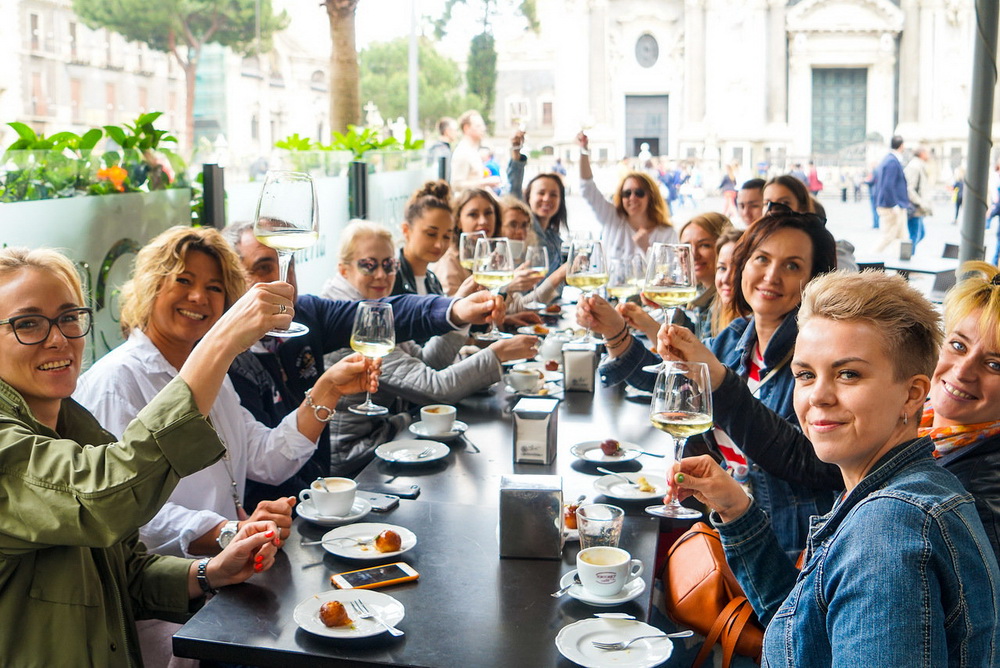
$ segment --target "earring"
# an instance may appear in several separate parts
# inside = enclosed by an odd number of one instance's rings
[[[905,413],[902,417],[903,424],[906,425],[908,424],[908,415],[906,414]]]

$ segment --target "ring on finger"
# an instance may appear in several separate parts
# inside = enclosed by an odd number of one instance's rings
[[[287,307],[283,304],[279,304],[279,309],[278,314],[285,314],[287,310]]]

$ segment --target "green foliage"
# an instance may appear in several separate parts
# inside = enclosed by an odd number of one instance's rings
[[[421,38],[418,43],[418,85],[419,113],[424,132],[431,132],[441,116],[457,116],[467,108],[481,108],[482,100],[477,96],[462,95],[461,90],[462,77],[457,63],[439,53],[428,38]],[[408,37],[402,37],[389,42],[374,43],[360,52],[361,100],[372,100],[386,118],[406,117],[408,110]]]
[[[491,118],[495,95],[497,76],[496,64],[497,56],[493,34],[484,32],[474,37],[471,43],[467,73],[467,81],[470,92],[480,97],[484,102],[481,112],[487,125],[492,125]]]
[[[380,150],[396,150],[400,151],[419,150],[425,145],[423,140],[414,140],[411,129],[407,128],[402,142],[393,137],[382,138],[377,130],[348,125],[348,131],[344,133],[334,131],[332,142],[328,145],[313,141],[309,138],[301,137],[296,133],[276,142],[274,147],[294,151],[343,151],[352,153],[356,160],[360,160],[366,152]]]

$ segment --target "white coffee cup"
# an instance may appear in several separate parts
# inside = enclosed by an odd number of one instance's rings
[[[535,391],[541,388],[543,383],[543,377],[537,370],[531,369],[521,369],[513,368],[505,376],[506,382],[515,390],[521,392],[528,392]]]
[[[310,499],[319,515],[341,517],[349,514],[353,506],[356,494],[357,484],[355,480],[348,478],[336,477],[318,478],[312,483],[309,488],[300,492],[299,497],[300,501],[304,502]]]
[[[582,549],[577,556],[578,575],[585,590],[594,596],[610,597],[619,593],[625,585],[639,577],[643,572],[643,564],[639,559],[631,559],[629,552],[619,548],[604,546]]]
[[[454,406],[439,404],[423,406],[420,410],[421,420],[428,434],[445,434],[450,433],[453,429],[457,411]]]

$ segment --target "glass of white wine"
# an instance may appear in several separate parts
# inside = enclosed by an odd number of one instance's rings
[[[637,254],[624,258],[613,258],[609,263],[609,276],[607,290],[608,295],[616,299],[619,303],[636,296],[640,293],[645,271],[642,256]]]
[[[582,299],[586,298],[608,283],[609,275],[602,242],[598,240],[575,240],[571,242],[569,256],[569,267],[566,280],[567,284],[583,291]],[[588,328],[586,334],[575,341],[581,343],[603,342],[604,340],[593,336]]]
[[[497,295],[500,288],[508,284],[513,280],[514,266],[508,239],[503,236],[493,238],[481,238],[477,240],[474,254],[473,277],[474,281],[490,290],[492,294]],[[494,321],[489,332],[475,335],[477,339],[487,341],[494,341],[512,336],[500,331]]]
[[[369,358],[376,359],[386,356],[395,349],[395,338],[392,305],[386,302],[370,301],[361,301],[357,307],[350,343],[353,350]],[[372,402],[369,389],[364,403],[348,407],[351,412],[362,415],[382,415],[388,413],[388,409]]]
[[[470,233],[461,233],[459,241],[459,257],[460,265],[469,272],[473,271],[476,244],[479,239],[486,239],[486,233],[482,230]]]
[[[708,366],[704,363],[668,361],[663,364],[655,383],[650,409],[650,419],[653,426],[671,435],[673,439],[672,457],[668,455],[666,475],[668,479],[673,475],[673,464],[682,458],[687,438],[710,430],[713,426],[712,393]],[[702,516],[701,512],[682,506],[675,497],[670,503],[646,507],[645,511],[650,514],[677,519],[696,519]]]
[[[286,281],[292,253],[312,245],[318,240],[318,203],[312,179],[308,174],[296,172],[275,170],[267,173],[261,194],[256,207],[254,230],[255,237],[260,243],[277,251],[279,266],[279,280]],[[271,330],[266,335],[285,338],[303,335],[309,331],[309,327],[293,321],[287,330]]]
[[[672,322],[673,316],[667,310],[689,303],[697,297],[697,282],[695,277],[692,246],[688,244],[657,243],[653,244],[649,252],[645,277],[642,290],[643,297],[657,304],[661,310],[661,322]],[[643,366],[644,371],[656,373],[661,369],[662,365]]]
[[[524,262],[532,273],[533,278],[544,278],[548,270],[549,261],[547,248],[540,245],[531,245],[526,248]],[[532,300],[523,304],[523,308],[528,309],[541,309],[546,305],[536,300]]]

